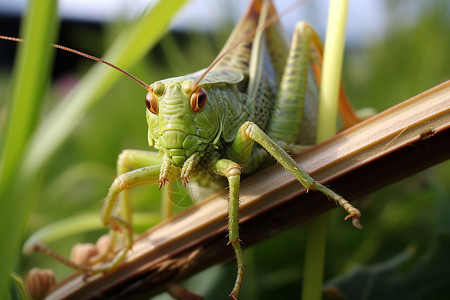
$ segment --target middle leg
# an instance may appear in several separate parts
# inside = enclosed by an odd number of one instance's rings
[[[239,219],[238,212],[239,214],[239,192],[241,168],[238,164],[230,160],[224,159],[218,159],[213,166],[213,172],[218,175],[227,177],[229,184],[229,198],[228,203],[229,209],[228,218],[229,242],[234,249],[237,262],[237,275],[233,289],[229,296],[234,299],[236,299],[243,281],[244,271],[245,266],[242,249],[240,244],[239,235],[239,227],[238,223]]]

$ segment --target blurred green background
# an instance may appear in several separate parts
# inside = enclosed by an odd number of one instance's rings
[[[339,286],[348,299],[374,299],[385,298],[408,299],[442,299],[449,294],[446,287],[450,282],[450,257],[441,254],[449,251],[450,215],[450,165],[447,161],[383,189],[357,202],[364,215],[364,231],[356,231],[343,221],[341,212],[334,213],[328,241],[325,277],[331,287]],[[102,200],[115,176],[115,165],[118,154],[124,149],[148,149],[144,99],[145,91],[123,75],[83,117],[62,147],[54,154],[39,177],[39,186],[33,198],[34,202],[25,237],[48,224],[70,217],[87,214],[96,219],[100,211]],[[380,112],[450,78],[450,61],[448,57],[450,46],[450,4],[444,0],[428,1],[414,18],[405,22],[403,7],[407,0],[393,2],[385,1],[388,10],[382,21],[388,23],[389,29],[386,35],[346,49],[344,64],[344,82],[349,96],[355,108],[373,107]],[[257,246],[246,250],[247,269],[241,299],[291,299],[300,297],[305,235],[301,225]],[[231,20],[214,32],[169,32],[138,65],[128,70],[148,83],[164,78],[185,74],[205,67],[214,59],[234,25]],[[43,120],[94,63],[58,50],[55,62],[55,72],[40,114]],[[96,55],[102,55],[120,33],[123,21],[108,24],[61,27],[60,43]],[[226,298],[234,278],[235,261],[213,267],[188,280],[186,286],[210,299]],[[154,187],[143,187],[132,192],[133,208],[149,217],[138,225],[137,231],[142,231],[158,220],[160,208],[158,190]],[[24,276],[31,267],[55,268],[58,279],[70,274],[71,270],[40,254],[22,256],[15,271]],[[68,237],[49,244],[60,253],[68,257],[71,247],[78,242],[94,242],[98,236],[108,230],[102,229]],[[3,127],[8,110],[6,104],[11,71],[4,67],[0,72],[0,131]],[[193,204],[182,188],[176,190],[175,206],[180,210]],[[2,42],[1,47],[13,47]],[[1,233],[7,232],[7,228],[0,228]]]

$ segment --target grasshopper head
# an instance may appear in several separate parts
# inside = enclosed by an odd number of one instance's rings
[[[199,86],[193,89],[193,80],[177,80],[173,81],[167,80],[157,82],[152,85],[146,97],[146,102],[147,110],[146,115],[149,128],[148,134],[149,144],[161,151],[177,166],[181,167],[188,157],[197,152],[202,152],[206,150],[209,145],[216,143],[220,134],[220,122],[217,111],[208,99],[210,93],[206,87]]]

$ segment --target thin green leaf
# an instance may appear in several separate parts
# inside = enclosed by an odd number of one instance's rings
[[[71,235],[83,233],[89,231],[105,229],[104,225],[101,222],[98,213],[88,213],[71,217],[55,222],[44,227],[35,232],[28,238],[23,247],[23,252],[26,253],[31,252],[33,245],[37,242],[41,242],[46,244],[66,238]],[[162,219],[157,213],[137,213],[133,215],[134,222],[137,227],[145,227],[147,228],[156,224]]]
[[[43,166],[66,139],[86,113],[115,82],[119,78],[124,75],[117,71],[101,64],[95,64],[72,91],[52,112],[43,122],[34,136],[32,142],[32,146],[26,158],[27,173],[35,173]],[[135,64],[140,61],[149,50],[160,39],[167,29],[173,16],[187,0],[178,0],[174,1],[159,1],[155,6],[139,19],[137,23],[122,32],[105,55],[105,60],[115,64],[124,69],[129,69]]]
[[[450,247],[450,239],[448,235],[439,235],[432,246],[411,269],[409,265],[414,263],[414,257],[413,252],[407,250],[394,257],[387,261],[374,265],[361,267],[349,274],[334,280],[327,284],[326,289],[334,295],[339,295],[341,299],[363,299],[367,300],[376,299],[384,299],[388,300],[401,299],[448,299],[448,286],[450,282],[450,265],[448,262],[448,254]]]
[[[9,200],[3,202],[3,212],[1,217],[2,242],[9,247],[0,248],[0,296],[6,296],[8,272],[12,269],[18,253],[20,237],[32,205],[32,195],[36,188],[37,176],[44,166],[78,123],[81,118],[87,111],[116,80],[121,74],[104,66],[96,65],[83,80],[50,115],[46,116],[43,122],[33,136],[31,141],[28,140],[33,131],[40,108],[45,80],[45,69],[42,65],[50,60],[41,47],[51,50],[50,43],[54,41],[51,37],[57,27],[54,23],[56,12],[56,1],[47,0],[47,2],[40,1],[38,5],[34,5],[36,1],[30,3],[30,13],[27,18],[26,33],[22,35],[27,42],[23,44],[27,54],[21,59],[27,61],[28,69],[20,71],[15,80],[16,85],[7,123],[6,134],[2,134],[4,145],[0,168],[0,198]],[[161,1],[147,14],[140,18],[136,25],[122,33],[108,53],[106,60],[116,63],[124,68],[129,68],[143,57],[150,47],[155,44],[167,28],[172,16],[185,1]]]
[[[19,51],[18,59],[14,73],[14,83],[9,104],[8,120],[3,134],[0,164],[0,198],[2,202],[2,209],[0,213],[0,227],[2,239],[2,244],[7,246],[0,247],[0,297],[5,299],[8,291],[9,273],[12,269],[18,253],[20,238],[30,204],[30,198],[23,196],[22,189],[30,190],[29,186],[21,186],[22,180],[18,171],[22,163],[23,154],[27,146],[29,137],[34,129],[39,112],[40,105],[47,77],[50,61],[51,47],[49,46],[55,35],[57,26],[56,11],[56,0],[46,0],[44,1],[31,1],[23,24],[22,35],[27,42],[22,44]]]

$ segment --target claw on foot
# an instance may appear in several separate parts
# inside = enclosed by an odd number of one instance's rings
[[[229,295],[230,298],[234,300],[238,300],[237,299],[235,291],[232,291]]]
[[[352,218],[352,225],[357,228],[360,229],[364,228],[363,227],[360,223],[359,219],[361,216],[361,214],[359,214],[356,212],[352,212],[347,215],[344,220],[349,220],[347,219]]]
[[[161,190],[162,186],[166,184],[166,182],[170,181],[168,179],[164,177],[165,178],[162,178],[158,181],[156,182],[159,183],[159,190]]]
[[[360,224],[359,219],[360,218],[352,218],[352,225],[357,228],[360,229],[361,229],[364,227]]]
[[[177,179],[182,180],[182,182],[185,188],[186,188],[187,184],[189,180],[189,177],[185,176],[182,176]]]

